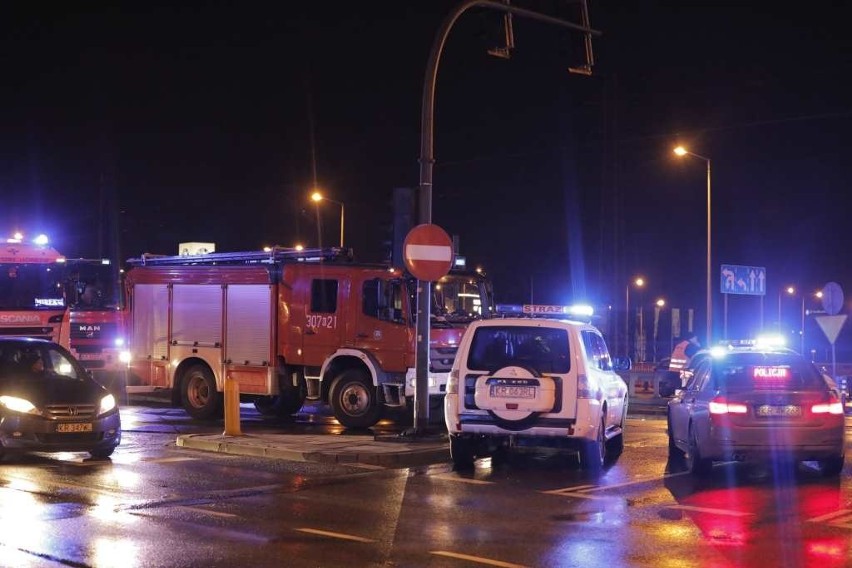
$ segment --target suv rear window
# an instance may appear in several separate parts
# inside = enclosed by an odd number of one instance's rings
[[[484,326],[477,329],[472,340],[467,365],[469,369],[493,372],[503,367],[512,365],[532,368],[543,373],[566,373],[570,370],[569,341],[567,330],[562,329],[539,327],[504,326]]]
[[[714,362],[713,376],[714,384],[717,389],[730,390],[825,390],[827,386],[821,375],[814,365],[801,356],[793,354],[761,353],[741,353],[739,354],[729,354],[724,358]]]

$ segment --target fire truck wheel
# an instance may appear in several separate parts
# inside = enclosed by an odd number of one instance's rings
[[[367,428],[372,426],[379,420],[382,408],[378,399],[377,389],[371,383],[368,376],[363,372],[357,369],[350,369],[342,372],[335,380],[331,387],[330,394],[330,401],[335,417],[346,428]]]
[[[182,404],[187,413],[195,419],[210,419],[220,417],[223,411],[222,398],[221,394],[217,391],[214,377],[207,365],[193,365],[184,375],[182,383]]]

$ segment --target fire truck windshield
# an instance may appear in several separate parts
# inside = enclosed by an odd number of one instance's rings
[[[65,261],[67,266],[67,277],[65,281],[66,293],[70,308],[75,311],[85,311],[114,310],[121,307],[121,288],[119,283],[118,268],[110,263],[105,263],[99,259],[91,260],[69,260]]]
[[[35,263],[31,264],[9,263],[0,263],[0,309],[9,310],[56,310],[65,308],[65,301],[63,293],[61,265],[50,263]]]
[[[476,276],[460,273],[450,273],[433,284],[433,314],[450,322],[457,322],[462,323],[489,316],[490,303],[488,284],[486,280],[480,276]]]

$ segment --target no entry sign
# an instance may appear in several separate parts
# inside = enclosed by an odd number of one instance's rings
[[[435,281],[446,275],[452,266],[453,256],[452,240],[442,228],[433,224],[422,224],[413,228],[406,237],[403,244],[403,254],[405,266],[417,279],[425,281]]]

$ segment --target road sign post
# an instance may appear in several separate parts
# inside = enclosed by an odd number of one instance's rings
[[[439,279],[449,272],[453,261],[453,247],[451,238],[441,227],[431,224],[422,224],[413,228],[406,237],[403,244],[403,258],[406,267],[412,275],[418,278],[417,295],[415,374],[414,432],[423,432],[427,429],[429,420],[429,403],[428,380],[431,308],[431,282]]]
[[[843,306],[844,300],[844,296],[843,291],[840,285],[834,282],[829,282],[822,288],[822,304],[824,309],[828,316],[820,316],[815,318],[820,327],[823,331],[831,345],[832,349],[832,377],[836,379],[836,349],[835,344],[838,336],[847,318],[847,315],[838,315]]]

